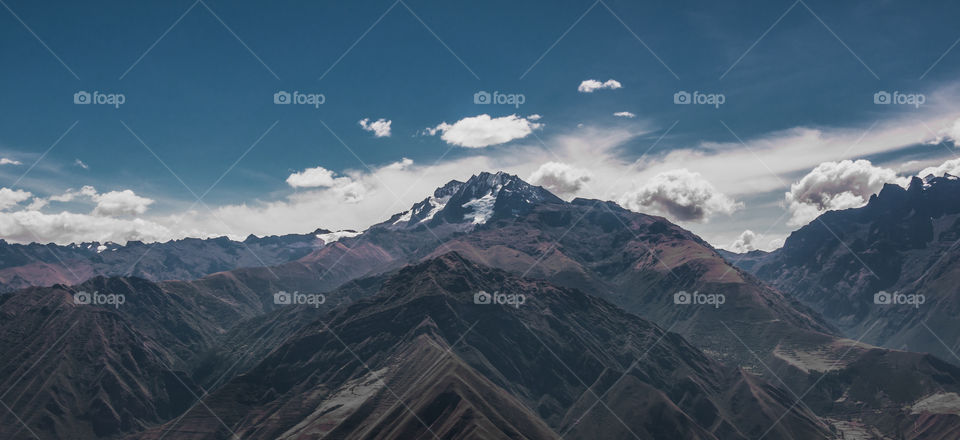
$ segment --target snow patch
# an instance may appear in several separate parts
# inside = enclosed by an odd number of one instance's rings
[[[105,245],[99,245],[96,250],[97,253],[100,253],[109,248]]]
[[[323,240],[325,244],[329,244],[337,241],[342,238],[348,238],[357,236],[361,234],[360,232],[345,230],[338,231],[324,234],[317,234],[316,238]]]
[[[402,222],[407,222],[411,219],[413,214],[413,210],[410,210],[406,211],[395,221],[391,224],[395,225]]]
[[[418,223],[422,223],[430,220],[440,211],[445,207],[451,196],[446,197],[439,198],[431,197],[429,200],[431,206],[429,213]]]
[[[462,206],[471,208],[473,212],[465,214],[464,220],[469,220],[472,215],[472,224],[484,224],[492,217],[494,205],[496,201],[496,196],[492,193],[466,203]]]

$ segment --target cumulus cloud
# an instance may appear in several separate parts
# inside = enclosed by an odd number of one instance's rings
[[[589,79],[581,82],[577,90],[582,93],[591,93],[597,90],[606,89],[617,89],[622,88],[622,84],[614,79],[610,79],[604,82],[593,79]]]
[[[586,182],[590,182],[591,176],[589,171],[577,168],[567,164],[559,162],[546,162],[530,175],[529,179],[529,183],[542,186],[554,193],[560,195],[566,195],[573,194],[580,190]]]
[[[636,116],[634,113],[626,111],[619,111],[621,112],[616,112],[612,114],[617,117],[631,118],[635,118]]]
[[[348,176],[336,176],[336,173],[320,166],[294,173],[288,176],[286,180],[287,184],[295,188],[329,188],[340,197],[341,201],[352,203],[356,203],[363,199],[366,189],[363,184]],[[404,158],[402,162],[399,162],[389,165],[401,169],[412,164],[412,160]]]
[[[671,217],[676,220],[703,222],[707,221],[716,214],[730,214],[741,208],[743,204],[732,199],[719,191],[699,173],[693,172],[686,169],[677,169],[658,174],[637,190],[624,194],[620,200],[621,205],[636,211],[652,211]]]
[[[14,190],[5,187],[0,189],[0,211],[10,208],[31,197],[32,193],[22,190]]]
[[[751,230],[748,229],[741,233],[737,240],[730,246],[730,250],[737,253],[743,253],[752,251],[757,249],[756,244],[759,236]]]
[[[369,118],[365,118],[359,121],[359,124],[364,130],[373,132],[375,137],[389,137],[391,134],[391,127],[392,121],[381,118],[375,121],[370,122]]]
[[[38,241],[65,244],[82,241],[113,241],[122,243],[131,240],[159,241],[180,238],[185,235],[172,233],[168,228],[156,222],[137,218],[125,218],[117,216],[143,215],[154,200],[136,195],[132,190],[112,191],[100,194],[91,186],[85,186],[78,190],[70,189],[63,193],[45,198],[37,197],[26,191],[0,188],[0,222],[0,236],[9,241],[20,242]],[[93,203],[94,207],[90,213],[63,212],[52,214],[41,212],[51,201],[62,202],[75,201]],[[11,212],[6,210],[31,197],[31,204]],[[197,231],[191,231],[197,236],[203,236]]]
[[[329,187],[334,186],[335,179],[333,171],[319,166],[318,167],[310,168],[289,175],[285,182],[291,187],[298,188]]]
[[[14,160],[7,158],[0,158],[0,165],[22,165],[22,162],[15,160]]]
[[[787,207],[791,214],[788,224],[792,226],[799,226],[808,223],[827,211],[860,207],[866,204],[870,196],[878,192],[886,182],[904,185],[909,181],[905,178],[898,177],[894,170],[875,166],[868,160],[844,160],[837,162],[823,162],[797,182],[791,185],[790,191],[785,194]]]
[[[25,210],[39,210],[45,207],[51,202],[70,202],[85,199],[96,204],[91,214],[97,216],[141,215],[145,213],[154,200],[140,196],[130,189],[100,193],[92,186],[86,185],[79,190],[69,189],[63,193],[44,198],[36,197]]]
[[[960,176],[960,159],[951,159],[938,166],[925,168],[916,174],[920,177],[923,178],[929,175],[932,175],[936,177],[941,177],[945,174],[949,174],[955,176]]]
[[[97,203],[93,211],[93,215],[104,216],[135,215],[140,215],[145,213],[150,205],[154,203],[154,200],[136,195],[132,190],[127,189],[120,191],[112,191],[105,193],[92,195],[93,201]]]
[[[62,244],[83,241],[115,242],[124,243],[130,240],[139,240],[147,242],[160,241],[183,237],[183,233],[173,233],[166,227],[154,222],[138,218],[128,219],[67,212],[48,214],[33,210],[23,210],[21,211],[0,213],[0,235],[7,240],[17,242],[31,242],[37,240]],[[194,231],[195,236],[202,236]]]
[[[960,139],[960,119],[956,119],[952,124],[938,131],[935,137],[927,142],[930,144],[938,144],[942,142],[949,142],[956,145]]]
[[[442,123],[433,128],[427,128],[426,133],[430,135],[435,135],[439,132],[443,140],[449,144],[469,148],[482,148],[494,145],[498,145],[528,136],[535,130],[541,128],[543,124],[534,122],[530,119],[513,115],[496,118],[492,118],[485,113],[477,116],[464,118],[452,124]]]

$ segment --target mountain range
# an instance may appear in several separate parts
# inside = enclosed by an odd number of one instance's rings
[[[889,185],[861,209],[829,213],[794,233],[780,250],[742,256],[719,250],[665,218],[633,212],[605,200],[564,200],[509,173],[482,173],[464,181],[451,181],[411,208],[361,232],[318,230],[310,234],[245,239],[183,240],[157,244],[0,245],[0,281],[7,293],[0,296],[0,391],[7,412],[0,416],[0,438],[224,439],[229,438],[622,438],[767,439],[858,438],[954,439],[960,426],[960,359],[948,356],[956,345],[956,292],[949,287],[956,248],[950,239],[960,208],[960,186],[952,176],[913,181],[908,189]],[[881,290],[902,295],[929,292],[922,307],[871,307],[873,295]]]
[[[960,273],[960,180],[951,174],[939,177],[913,178],[907,188],[889,183],[862,208],[828,212],[790,235],[782,248],[770,253],[754,253],[743,260],[748,266],[738,263],[758,277],[811,307],[848,337],[860,338],[869,343],[904,350],[934,353],[952,362],[959,363],[960,327],[956,325],[956,318],[960,313],[960,295],[956,289]],[[728,256],[733,261],[738,261],[738,256]]]

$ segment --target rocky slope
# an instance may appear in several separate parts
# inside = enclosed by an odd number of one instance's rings
[[[214,273],[196,280],[155,283],[135,278],[94,279],[82,286],[27,289],[0,297],[0,340],[11,361],[5,367],[6,387],[33,398],[16,398],[10,409],[44,440],[75,430],[74,438],[162,437],[167,430],[185,438],[227,438],[233,430],[244,438],[381,437],[432,436],[419,418],[436,433],[453,438],[577,436],[589,439],[595,431],[613,436],[727,438],[791,438],[794,432],[817,438],[865,429],[892,438],[937,438],[960,426],[960,371],[935,356],[879,348],[837,335],[838,330],[820,314],[729,263],[703,240],[662,218],[631,212],[608,202],[578,199],[568,204],[511,175],[483,173],[464,182],[452,181],[414,208],[355,236],[344,236],[293,261],[269,267],[250,267]],[[464,291],[517,291],[541,301],[520,307],[476,307]],[[126,292],[124,307],[71,307],[69,293],[81,289]],[[325,294],[327,301],[318,307],[277,305],[275,293]],[[0,421],[0,438],[34,438],[10,415]],[[31,368],[44,373],[43,379],[18,381]],[[407,393],[413,412],[394,405]],[[650,346],[635,369],[628,366]],[[650,341],[662,337],[668,352]],[[110,352],[100,363],[86,361]],[[436,206],[432,218],[420,211]],[[349,305],[379,293],[376,299]],[[205,390],[213,394],[197,404]],[[69,339],[72,349],[59,349]]]
[[[960,180],[948,175],[943,177],[914,178],[907,189],[889,183],[862,208],[827,213],[790,235],[782,248],[765,257],[751,269],[758,276],[813,308],[850,338],[862,338],[872,344],[905,350],[934,353],[960,366],[960,326],[955,325],[960,309],[960,295],[956,288],[960,275]]]
[[[833,438],[826,424],[803,408],[792,407],[787,392],[750,374],[718,364],[678,336],[582,293],[475,265],[456,254],[448,254],[402,270],[384,283],[377,297],[355,303],[327,320],[321,319],[291,337],[256,367],[215,392],[204,407],[195,407],[182,419],[133,438],[160,438],[165,433],[183,439],[251,438],[532,438],[643,438],[746,439],[767,428],[786,413],[767,438]],[[524,296],[523,304],[475,304],[479,291]]]

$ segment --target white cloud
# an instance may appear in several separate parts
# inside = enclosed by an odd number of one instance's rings
[[[730,214],[743,207],[742,203],[737,202],[716,190],[716,188],[699,173],[690,171],[684,168],[658,174],[637,190],[626,193],[621,197],[620,202],[623,206],[636,211],[653,211],[680,221],[690,221],[705,222],[717,214]]]
[[[365,118],[359,121],[359,124],[364,130],[373,132],[375,137],[389,137],[391,134],[391,127],[392,121],[381,118],[373,122],[370,122],[369,118]]]
[[[154,203],[154,200],[136,195],[132,190],[126,189],[121,191],[112,191],[105,193],[92,195],[92,200],[97,203],[92,214],[99,216],[140,215],[145,213],[150,205]]]
[[[71,202],[81,199],[86,199],[96,204],[91,215],[99,216],[143,215],[155,200],[140,196],[130,189],[100,193],[92,186],[86,185],[79,190],[69,189],[63,193],[45,198],[35,197],[26,208],[27,211],[38,211],[47,206],[51,202]]]
[[[589,182],[591,178],[589,171],[582,169],[576,168],[565,163],[557,162],[546,162],[532,173],[528,179],[529,183],[542,186],[552,192],[559,195],[566,195],[573,194],[580,190],[586,182]]]
[[[612,114],[617,117],[631,118],[635,118],[636,116],[634,113],[626,111],[619,111],[621,112],[616,112]]]
[[[747,229],[734,242],[730,247],[730,250],[737,253],[743,253],[752,251],[757,249],[756,244],[759,236],[751,230]]]
[[[31,193],[20,189],[14,190],[5,187],[0,189],[0,211],[10,208],[31,197]]]
[[[604,82],[592,79],[588,79],[581,82],[577,90],[582,93],[591,93],[597,90],[606,89],[617,89],[622,88],[622,84],[614,79],[610,79]]]
[[[384,169],[395,170],[404,170],[412,166],[414,163],[412,159],[407,158],[403,157],[400,161],[389,164],[384,167]]]
[[[15,160],[14,160],[7,158],[0,158],[0,165],[22,165],[22,162]]]
[[[47,214],[32,210],[0,213],[0,235],[9,241],[20,242],[30,242],[38,240],[42,242],[52,242],[63,244],[85,241],[115,242],[124,243],[130,240],[139,240],[149,242],[166,240],[183,237],[184,233],[173,233],[165,227],[155,222],[137,218],[131,219],[124,219],[66,212]],[[194,236],[204,236],[194,231],[183,231]]]
[[[448,144],[470,148],[481,148],[501,144],[526,137],[535,130],[541,128],[543,124],[534,122],[529,119],[513,115],[496,118],[492,118],[485,113],[477,116],[464,118],[452,124],[442,123],[433,128],[428,128],[425,132],[432,136],[441,131],[441,138]]]
[[[780,238],[775,238],[770,240],[766,249],[763,249],[770,251],[775,250],[780,248],[784,245],[786,237],[778,237]]]
[[[807,224],[826,211],[860,207],[866,204],[870,196],[878,192],[885,183],[896,183],[904,186],[909,180],[897,176],[894,170],[875,166],[868,160],[845,160],[837,162],[823,162],[797,182],[791,185],[790,191],[785,194],[787,207],[791,214],[788,224],[794,226]]]
[[[960,176],[960,159],[950,159],[938,166],[925,168],[916,174],[923,179],[928,175],[932,175],[936,177],[941,177],[945,174],[949,174],[955,176]]]
[[[927,143],[932,144],[938,144],[942,142],[948,142],[956,144],[960,141],[960,119],[957,119],[949,125],[938,131],[933,139],[928,140]]]
[[[537,114],[532,114],[528,116],[527,115],[527,119],[531,121],[536,121],[541,119],[542,117],[541,115]]]
[[[294,173],[288,176],[286,183],[290,186],[296,188],[333,187],[335,182],[334,172],[325,168],[319,166],[314,168],[309,168],[302,171]]]
[[[335,194],[337,194],[342,202],[355,203],[361,201],[367,191],[363,184],[348,176],[336,176],[334,172],[325,168],[320,166],[311,168],[289,175],[286,181],[291,187],[298,188],[328,188]],[[413,163],[410,159],[405,158],[400,162],[394,163],[388,166],[401,170]]]
[[[81,160],[78,158],[76,158],[74,162],[74,165],[78,166],[86,170],[87,169],[89,169],[89,166]]]

